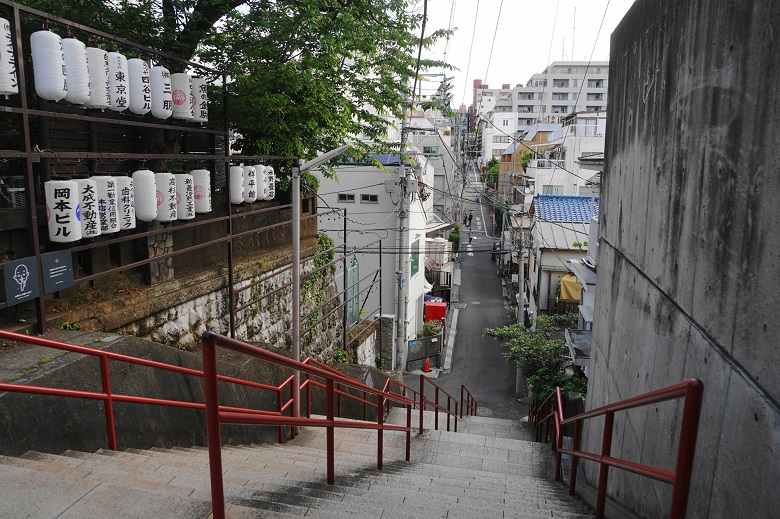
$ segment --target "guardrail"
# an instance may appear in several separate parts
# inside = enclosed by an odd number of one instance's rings
[[[213,512],[213,519],[225,519],[220,428],[222,423],[238,424],[308,426],[326,427],[327,484],[335,484],[335,446],[334,431],[336,427],[347,428],[376,429],[378,434],[377,451],[377,469],[382,470],[383,430],[406,431],[406,461],[410,461],[411,425],[412,401],[402,396],[372,388],[331,369],[318,366],[316,361],[303,363],[224,336],[206,332],[203,337],[203,356],[209,462]],[[326,396],[326,418],[318,418],[277,415],[260,415],[225,409],[219,404],[216,350],[218,346],[308,374],[304,383],[307,390],[313,385],[324,385]],[[377,406],[377,422],[337,420],[335,414],[335,400],[344,394],[360,401],[365,405]],[[383,409],[388,401],[396,401],[407,408],[407,426],[384,424]],[[377,403],[349,395],[341,389],[336,390],[337,384],[340,388],[350,387],[366,394],[376,395]],[[312,376],[324,379],[324,384],[312,382]],[[307,415],[311,414],[308,407]]]
[[[0,382],[0,391],[5,391],[103,401],[104,407],[108,449],[117,450],[116,428],[114,414],[114,402],[124,402],[196,409],[205,409],[205,403],[154,398],[115,393],[112,389],[109,367],[109,361],[122,362],[164,370],[202,378],[204,373],[198,370],[184,367],[66,343],[39,337],[0,330],[0,339],[32,344],[69,352],[77,353],[97,358],[100,364],[101,388],[100,392],[31,385],[13,382]],[[219,381],[248,386],[277,393],[277,411],[271,411],[242,408],[222,407],[223,410],[239,410],[244,413],[279,416],[291,405],[291,400],[283,401],[282,393],[287,385],[291,383],[292,376],[277,386],[268,385],[220,375]],[[283,441],[283,428],[279,426],[279,442]]]
[[[703,382],[693,379],[688,381],[598,408],[565,419],[560,387],[539,405],[534,404],[529,411],[529,418],[536,426],[537,441],[551,441],[551,446],[556,452],[555,480],[560,480],[562,454],[569,454],[572,458],[569,486],[569,494],[574,496],[576,485],[576,472],[579,458],[599,463],[600,467],[597,491],[596,518],[604,518],[609,467],[614,467],[672,485],[672,496],[669,515],[670,519],[681,519],[685,517],[691,478],[703,391]],[[615,412],[681,398],[685,398],[681,423],[675,471],[612,457],[611,448]],[[580,450],[580,445],[584,420],[604,416],[601,452],[597,454]],[[563,426],[574,423],[573,445],[571,449],[563,448]]]

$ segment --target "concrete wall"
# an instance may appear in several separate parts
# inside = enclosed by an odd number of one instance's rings
[[[774,0],[723,2],[719,0],[638,0],[612,35],[606,165],[603,190],[598,282],[588,406],[592,408],[694,377],[703,380],[705,388],[688,517],[725,518],[774,516],[780,506],[780,496],[774,487],[780,479],[780,382],[777,311],[780,306],[780,216],[776,199],[780,191],[776,157],[780,143],[780,4]],[[612,451],[636,460],[672,469],[680,407],[667,403],[619,416]],[[644,517],[664,517],[669,506],[669,487],[611,470],[608,493]],[[600,439],[590,431],[585,444],[592,452],[599,449]],[[585,472],[592,483],[596,477],[592,463]]]

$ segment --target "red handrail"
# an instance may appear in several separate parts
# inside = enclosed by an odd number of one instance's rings
[[[32,385],[15,382],[0,382],[0,391],[4,391],[95,400],[103,400],[108,446],[110,450],[118,450],[113,406],[114,402],[123,402],[184,408],[205,409],[205,403],[146,397],[114,393],[111,388],[109,360],[117,361],[199,377],[203,377],[203,371],[179,366],[71,344],[35,336],[0,330],[0,339],[32,344],[65,351],[73,352],[99,358],[102,391],[87,391]],[[225,411],[232,410],[251,414],[278,415],[283,413],[290,403],[282,404],[281,393],[284,383],[278,387],[220,375],[220,381],[277,392],[279,405],[276,411],[271,411],[243,408],[222,407]]]
[[[454,432],[457,432],[458,418],[458,403],[456,399],[438,385],[421,373],[420,378],[419,403],[420,401],[419,412],[419,433],[423,435],[424,429],[423,424],[424,412],[429,404],[435,408],[434,423],[434,429],[438,431],[438,425],[439,411],[444,411],[447,416],[447,431],[450,431],[450,418],[454,415]],[[434,387],[434,400],[432,401],[425,397],[425,386],[426,382]],[[446,408],[439,404],[439,394],[440,392],[447,396],[447,404]],[[454,414],[451,408],[451,403],[454,403]]]
[[[335,484],[335,444],[334,427],[377,429],[377,468],[382,470],[383,430],[406,431],[406,461],[410,460],[411,402],[408,398],[379,390],[361,383],[331,368],[312,360],[306,363],[297,361],[242,342],[210,332],[204,332],[202,345],[206,399],[206,412],[213,514],[213,519],[224,519],[225,515],[222,470],[220,429],[221,423],[271,425],[318,426],[326,428],[327,483]],[[309,389],[311,385],[321,385],[311,380],[312,376],[324,379],[326,394],[326,419],[280,415],[270,416],[228,411],[219,406],[216,349],[218,345],[243,354],[259,358],[306,374],[305,388]],[[333,398],[346,393],[335,389],[336,384],[377,396],[377,422],[336,420]],[[407,426],[385,424],[383,409],[387,400],[397,402],[407,407]]]
[[[672,485],[672,494],[669,519],[681,519],[685,517],[691,478],[704,385],[698,378],[681,383],[594,409],[565,419],[560,387],[540,404],[535,403],[529,411],[529,417],[536,426],[537,441],[547,441],[550,437],[550,421],[553,427],[551,445],[556,451],[555,479],[559,480],[561,476],[561,458],[564,453],[572,456],[569,486],[569,494],[574,496],[576,485],[576,472],[579,458],[596,462],[600,465],[597,491],[596,518],[604,518],[608,472],[611,466]],[[611,453],[612,436],[615,412],[680,398],[684,398],[676,465],[674,471],[613,457]],[[584,420],[604,416],[601,452],[597,454],[579,450]],[[573,445],[571,449],[563,449],[562,427],[574,423]]]
[[[465,386],[466,385],[461,385],[460,413],[460,417],[463,418],[463,412],[464,408],[467,409],[466,416],[476,416],[478,407],[477,402]],[[466,396],[465,403],[464,402],[464,392]]]

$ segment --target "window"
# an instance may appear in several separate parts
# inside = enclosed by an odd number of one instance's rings
[[[554,79],[553,82],[553,87],[556,88],[564,88],[569,86],[569,82],[568,80]]]
[[[378,203],[378,195],[374,194],[361,194],[361,200],[360,198],[361,203]]]
[[[563,192],[563,186],[561,185],[543,185],[542,195],[543,194],[547,195],[556,194],[562,194]]]
[[[423,154],[426,155],[435,155],[439,153],[438,146],[423,146]]]
[[[533,98],[533,93],[518,93],[518,100],[532,100]]]
[[[517,110],[518,113],[531,113],[533,109],[533,105],[518,105]]]
[[[355,201],[355,195],[353,194],[343,193],[339,193],[338,196],[338,201],[342,203],[354,203]]]
[[[499,113],[511,112],[512,111],[512,107],[510,106],[497,106],[495,109],[496,112]]]
[[[552,109],[552,113],[560,114],[564,114],[568,113],[568,107],[566,106],[553,106]]]
[[[579,186],[579,196],[599,196],[599,187],[594,185],[587,185],[583,186]]]
[[[410,277],[413,277],[419,270],[419,240],[417,240],[412,244],[411,251],[411,270]]]
[[[498,136],[493,136],[493,143],[510,143],[511,141],[511,136],[506,136],[500,135]]]

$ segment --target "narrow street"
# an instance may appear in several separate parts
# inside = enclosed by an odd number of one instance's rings
[[[502,295],[501,280],[497,273],[498,265],[491,260],[492,245],[499,240],[488,235],[486,231],[490,216],[490,206],[476,200],[476,189],[482,190],[484,186],[478,179],[475,171],[469,173],[470,183],[463,194],[467,212],[471,211],[473,216],[471,224],[472,240],[469,246],[469,227],[465,226],[461,228],[460,271],[460,285],[458,299],[453,304],[448,317],[455,340],[447,340],[452,350],[444,364],[445,369],[434,381],[456,398],[460,398],[461,384],[465,385],[475,398],[484,415],[498,418],[517,419],[523,416],[528,409],[515,399],[516,364],[505,361],[503,355],[505,348],[499,341],[483,335],[483,329],[511,325]],[[406,383],[415,388],[419,386],[419,375],[405,375]]]

